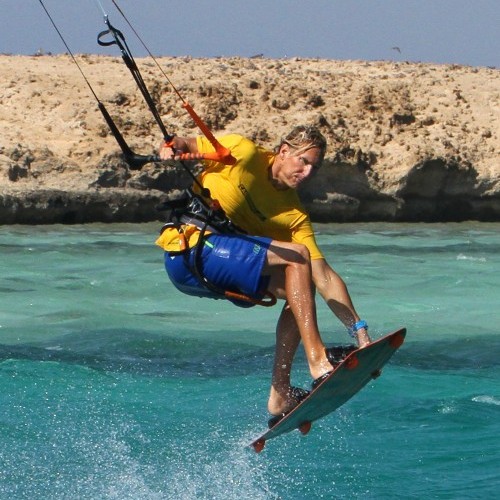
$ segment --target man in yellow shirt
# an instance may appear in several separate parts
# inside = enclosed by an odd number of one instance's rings
[[[326,150],[326,140],[315,127],[297,126],[287,135],[272,152],[239,135],[227,135],[218,139],[236,161],[229,165],[212,160],[204,161],[205,168],[198,178],[199,186],[209,190],[211,199],[218,202],[229,219],[247,234],[219,234],[209,229],[198,246],[201,227],[196,222],[167,226],[156,243],[165,250],[165,267],[175,286],[187,294],[217,297],[217,288],[243,294],[257,300],[261,299],[267,290],[279,298],[286,300],[277,324],[276,337],[276,348],[268,410],[275,418],[273,423],[297,404],[308,392],[290,386],[292,360],[302,339],[314,386],[330,372],[342,355],[333,348],[325,348],[318,329],[314,293],[315,288],[362,348],[370,342],[365,321],[361,320],[354,308],[345,283],[326,261],[316,243],[310,220],[297,195],[296,188],[317,169],[321,166]],[[179,158],[182,153],[203,153],[213,151],[213,147],[207,139],[176,137],[170,145],[162,144],[159,154],[165,160]],[[215,284],[211,289],[203,283],[204,278],[195,270],[198,257],[207,282]],[[235,300],[236,305],[243,305],[240,300]]]

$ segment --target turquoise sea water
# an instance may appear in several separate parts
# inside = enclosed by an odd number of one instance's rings
[[[315,424],[307,437],[295,432],[269,442],[260,455],[246,445],[266,427],[266,407],[278,308],[243,310],[219,301],[189,298],[173,290],[162,268],[162,252],[153,245],[159,224],[25,227],[0,227],[0,499],[222,499],[411,498],[490,499],[500,490],[500,336],[500,224],[465,223],[440,225],[319,225],[319,241],[328,259],[346,280],[358,310],[369,323],[374,339],[403,325],[408,328],[407,340],[380,377],[334,414]],[[349,340],[339,322],[319,304],[320,327],[326,340],[332,344]],[[294,384],[307,387],[310,382],[303,356],[299,354],[294,373]]]

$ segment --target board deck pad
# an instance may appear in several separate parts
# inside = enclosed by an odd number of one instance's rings
[[[266,441],[296,429],[300,430],[303,434],[307,434],[313,422],[324,417],[341,406],[357,393],[369,382],[380,375],[382,367],[387,363],[397,349],[403,344],[406,334],[406,329],[402,328],[375,341],[363,348],[351,352],[331,373],[326,379],[322,382],[298,405],[273,427],[265,432],[252,442],[251,446],[258,452],[262,451]]]

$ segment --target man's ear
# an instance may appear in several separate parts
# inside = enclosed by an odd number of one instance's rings
[[[280,157],[283,158],[290,152],[290,148],[288,144],[287,143],[283,143],[280,147],[279,152]]]

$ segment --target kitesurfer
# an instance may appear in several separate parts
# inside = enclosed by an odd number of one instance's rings
[[[284,414],[295,406],[308,392],[290,386],[290,378],[293,359],[298,346],[302,340],[314,385],[327,375],[338,360],[338,352],[325,347],[318,330],[314,294],[315,288],[362,348],[370,342],[366,322],[361,320],[354,307],[345,283],[327,262],[317,245],[310,219],[298,198],[296,188],[320,167],[326,151],[326,140],[316,127],[296,126],[273,151],[266,150],[243,136],[234,134],[217,138],[236,160],[235,165],[225,165],[216,161],[203,161],[205,168],[198,178],[199,182],[220,205],[230,220],[248,234],[223,234],[209,233],[204,239],[201,257],[203,272],[209,280],[226,289],[235,289],[251,297],[260,298],[266,289],[286,301],[277,324],[276,333],[276,348],[268,410],[273,415]],[[156,242],[165,250],[165,267],[172,281],[184,293],[201,296],[213,296],[193,271],[194,248],[200,235],[199,223],[167,227]],[[185,152],[194,154],[213,151],[213,147],[207,139],[201,136],[194,138],[175,137],[170,143],[161,144],[159,155],[164,160],[175,159]]]
[[[271,414],[279,416],[293,408],[308,392],[291,386],[290,377],[293,358],[302,339],[314,386],[330,372],[343,353],[335,348],[325,348],[318,329],[314,293],[315,288],[362,348],[370,342],[366,322],[360,319],[354,308],[345,283],[327,262],[317,246],[309,217],[299,201],[296,188],[321,165],[326,151],[326,140],[315,127],[297,126],[283,139],[274,151],[269,151],[236,134],[215,139],[208,128],[174,87],[183,105],[205,136],[196,138],[182,138],[169,135],[121,33],[113,27],[103,10],[108,29],[97,36],[101,45],[118,45],[124,59],[156,120],[164,137],[159,153],[160,160],[181,159],[202,159],[206,168],[194,182],[193,191],[198,191],[201,200],[211,197],[207,214],[202,213],[203,202],[190,212],[165,226],[157,242],[165,251],[165,267],[174,285],[187,294],[218,298],[225,297],[241,307],[264,302],[260,299],[268,295],[286,300],[277,325],[276,350],[268,408]],[[43,2],[39,1],[87,84],[131,168],[139,169],[146,163],[159,160],[154,156],[137,155],[131,150],[104,106],[97,96]],[[229,218],[230,225],[214,217],[213,213],[223,213]],[[101,40],[108,34],[112,35],[113,41]]]

